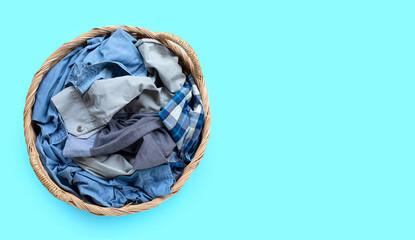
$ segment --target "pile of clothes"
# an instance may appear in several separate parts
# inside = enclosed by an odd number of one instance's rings
[[[128,203],[137,204],[150,201],[155,198],[170,194],[172,186],[181,175],[185,166],[191,161],[200,143],[201,132],[205,115],[199,91],[191,75],[186,76],[183,72],[177,56],[170,50],[154,39],[135,39],[120,28],[110,36],[92,38],[87,41],[86,45],[76,48],[58,63],[45,75],[38,88],[32,118],[38,127],[36,147],[42,162],[50,177],[63,189],[90,203],[107,207],[121,207]]]

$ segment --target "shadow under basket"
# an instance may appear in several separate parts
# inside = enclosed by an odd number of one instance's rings
[[[41,182],[48,190],[52,194],[57,198],[71,205],[96,215],[107,216],[120,216],[145,211],[155,207],[174,195],[178,193],[198,165],[204,154],[209,137],[210,131],[211,116],[207,91],[199,61],[195,52],[184,40],[170,33],[158,32],[152,32],[143,28],[127,26],[106,26],[108,27],[95,28],[90,31],[79,36],[73,40],[64,44],[53,53],[43,64],[39,70],[34,76],[26,98],[26,104],[24,110],[24,133],[31,166]],[[205,112],[205,116],[203,129],[201,133],[201,142],[191,162],[186,166],[182,175],[172,187],[171,193],[166,196],[156,198],[148,202],[135,205],[129,204],[119,208],[103,207],[87,203],[71,193],[65,191],[61,188],[50,178],[41,161],[35,145],[37,128],[36,124],[32,123],[32,112],[37,90],[39,85],[46,73],[62,59],[77,47],[85,45],[87,40],[94,37],[110,35],[120,27],[131,35],[136,39],[145,38],[149,38],[156,39],[176,54],[179,58],[179,62],[185,74],[192,74],[200,92]]]

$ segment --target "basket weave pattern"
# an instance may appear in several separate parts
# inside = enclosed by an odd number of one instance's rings
[[[158,32],[152,32],[143,28],[127,26],[107,26],[109,27],[95,28],[90,31],[79,36],[73,40],[64,44],[53,53],[43,64],[39,70],[34,76],[26,98],[26,104],[24,110],[24,132],[31,165],[34,171],[41,182],[55,197],[71,205],[96,215],[119,216],[145,211],[155,207],[179,192],[179,191],[198,165],[204,154],[210,133],[211,116],[208,95],[200,64],[196,54],[192,48],[182,39],[170,33]],[[182,175],[172,187],[172,191],[168,196],[160,197],[148,202],[135,205],[129,204],[119,208],[102,207],[85,202],[74,195],[63,190],[51,179],[42,164],[35,146],[36,139],[36,135],[32,121],[32,111],[38,86],[47,72],[62,59],[68,54],[76,48],[85,44],[87,40],[94,37],[110,35],[119,28],[120,27],[137,39],[142,38],[150,38],[158,40],[177,55],[184,72],[192,74],[199,89],[201,96],[205,112],[204,126],[201,134],[202,139],[193,159],[185,169]]]

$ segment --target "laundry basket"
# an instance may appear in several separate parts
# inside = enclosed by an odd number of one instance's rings
[[[71,205],[96,215],[120,216],[145,211],[155,207],[174,195],[178,193],[181,188],[188,179],[198,165],[204,154],[209,137],[211,117],[209,105],[208,94],[205,84],[199,61],[195,52],[184,40],[170,33],[158,32],[152,32],[143,28],[127,26],[106,26],[108,27],[95,28],[90,31],[79,36],[73,40],[64,44],[53,53],[43,64],[39,70],[34,76],[26,98],[26,104],[24,110],[24,131],[30,162],[34,171],[41,182],[55,197]],[[135,205],[129,204],[119,208],[103,207],[87,203],[71,193],[65,191],[61,188],[50,178],[41,161],[35,145],[36,139],[35,125],[32,121],[32,113],[38,87],[43,78],[49,70],[68,54],[76,48],[85,44],[88,39],[100,36],[110,35],[120,27],[131,35],[137,39],[144,38],[149,38],[156,39],[176,54],[179,58],[179,63],[182,67],[185,74],[192,74],[200,92],[205,112],[205,116],[203,128],[201,135],[201,142],[191,162],[186,166],[182,175],[172,187],[171,193],[167,196],[155,198],[151,201]]]

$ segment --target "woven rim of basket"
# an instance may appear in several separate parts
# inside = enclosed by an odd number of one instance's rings
[[[170,33],[158,32],[153,32],[139,27],[123,26],[106,26],[108,27],[95,28],[90,31],[79,36],[73,40],[64,44],[53,53],[43,64],[39,70],[34,76],[26,98],[26,104],[24,110],[24,132],[31,165],[34,171],[41,182],[48,190],[52,194],[57,198],[71,205],[96,215],[118,216],[136,213],[148,210],[157,206],[169,198],[178,193],[198,165],[204,154],[210,133],[211,116],[208,95],[201,68],[197,55],[191,47],[182,39]],[[56,64],[68,54],[77,47],[85,44],[88,39],[99,36],[104,36],[109,35],[119,28],[120,27],[137,39],[142,38],[151,38],[156,39],[178,55],[180,64],[181,64],[185,73],[191,72],[200,91],[201,96],[205,112],[205,116],[201,143],[195,154],[194,158],[184,170],[183,174],[172,187],[172,191],[169,195],[157,198],[152,201],[135,205],[129,204],[119,208],[103,207],[87,203],[74,195],[65,191],[58,186],[49,176],[40,160],[35,144],[36,140],[36,134],[31,120],[32,116],[32,111],[38,86],[47,72]]]

